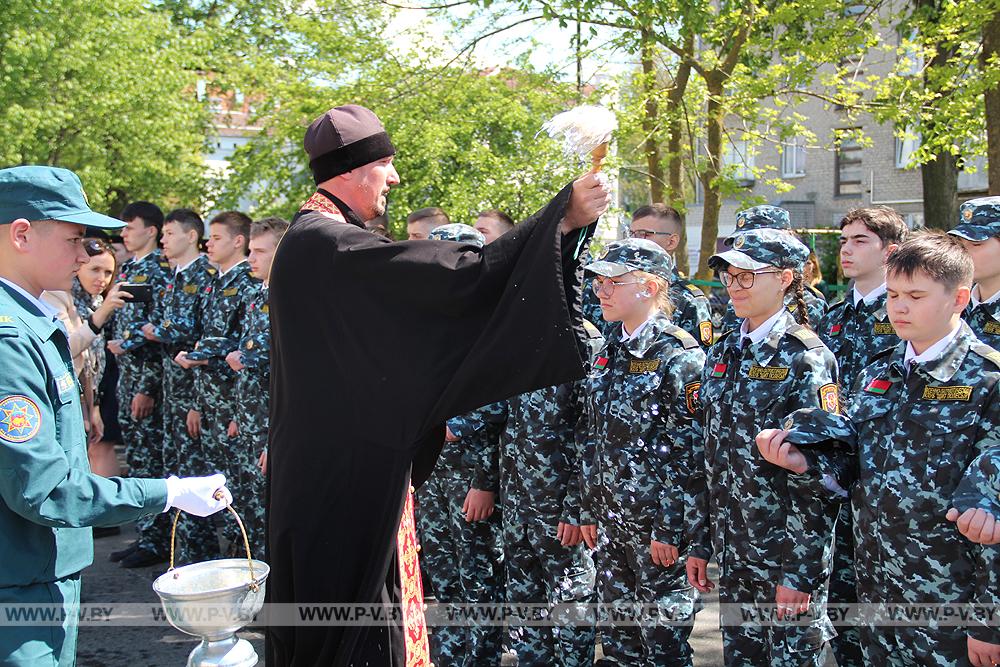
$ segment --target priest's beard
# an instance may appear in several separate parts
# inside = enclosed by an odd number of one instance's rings
[[[359,187],[364,201],[370,202],[365,211],[355,211],[363,220],[370,220],[385,214],[387,207],[387,201],[386,194],[376,194],[368,185],[362,184]]]

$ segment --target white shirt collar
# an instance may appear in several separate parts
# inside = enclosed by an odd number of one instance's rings
[[[761,325],[752,332],[748,332],[748,319],[743,319],[740,329],[740,343],[742,346],[744,338],[749,338],[751,344],[755,345],[763,341],[771,332],[778,321],[786,311],[783,306],[773,315]]]
[[[862,295],[859,291],[856,285],[853,289],[853,303],[856,308],[863,299],[866,306],[870,306],[881,296],[887,294],[887,286],[884,281],[880,286],[874,289],[866,295]]]
[[[904,366],[908,372],[912,363],[924,363],[935,360],[942,356],[945,351],[957,335],[961,327],[961,320],[950,333],[934,344],[922,353],[918,355],[915,351],[910,342],[907,343],[904,359]]]
[[[979,297],[980,292],[978,282],[971,291],[971,301],[973,309],[981,304],[992,304],[1000,299],[1000,289],[988,299],[982,302]]]
[[[635,339],[639,334],[647,325],[652,317],[648,318],[639,325],[636,328],[632,333],[628,333],[625,328],[624,321],[622,324],[622,334],[621,341],[626,342]]]
[[[227,274],[240,265],[240,264],[247,263],[247,259],[244,259],[230,267],[231,268],[223,272],[220,267],[219,277],[225,276]]]
[[[50,317],[54,319],[58,319],[59,310],[47,303],[33,296],[18,285],[7,279],[0,277],[0,281],[9,286],[23,296],[40,311],[43,316]]]
[[[178,266],[175,270],[175,275],[176,275],[184,271],[190,267],[199,259],[201,255],[197,254],[193,259],[183,266]]]
[[[153,254],[156,250],[155,249],[141,256],[135,255],[132,258],[135,263],[137,263],[143,260],[147,257]]]

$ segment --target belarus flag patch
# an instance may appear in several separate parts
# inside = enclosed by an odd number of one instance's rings
[[[715,378],[719,378],[724,376],[726,372],[727,368],[727,364],[723,363],[716,363],[713,368],[711,373],[711,377]]]
[[[599,356],[596,360],[594,364],[595,368],[602,369],[606,368],[606,366],[609,360],[607,357],[603,357]]]
[[[836,324],[830,327],[829,336],[837,336],[841,333],[842,325],[840,324]]]
[[[865,389],[866,392],[874,393],[880,395],[885,393],[891,386],[891,382],[884,379],[873,379]]]

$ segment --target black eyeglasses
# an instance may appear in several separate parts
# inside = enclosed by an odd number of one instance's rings
[[[626,228],[624,232],[625,238],[634,238],[645,239],[647,240],[653,237],[662,235],[669,236],[675,235],[674,233],[666,232],[662,232],[644,229],[637,229]]]
[[[110,246],[105,242],[98,239],[89,238],[83,240],[83,246],[88,256],[93,257],[107,252],[111,252]]]
[[[749,289],[753,287],[756,275],[779,274],[783,271],[760,271],[758,272],[745,272],[735,275],[725,272],[720,272],[720,280],[725,287],[730,287],[735,281],[742,289]]]

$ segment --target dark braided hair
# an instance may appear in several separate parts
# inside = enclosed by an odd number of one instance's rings
[[[802,326],[811,327],[807,306],[804,297],[804,277],[802,271],[793,271],[793,280],[786,290],[786,294],[792,292],[794,295],[796,307],[795,312],[796,319]]]

